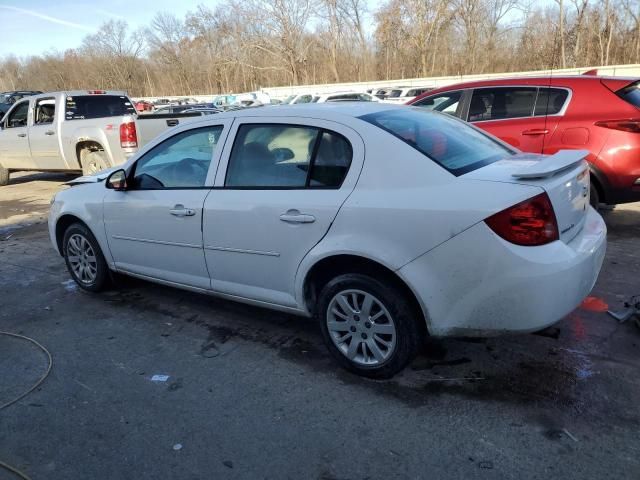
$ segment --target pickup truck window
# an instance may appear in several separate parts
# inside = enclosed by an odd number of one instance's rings
[[[136,113],[135,108],[131,103],[127,97],[115,95],[85,95],[81,96],[67,96],[65,103],[65,116],[66,120],[90,119],[120,116]]]
[[[53,123],[55,111],[55,98],[47,98],[45,99],[39,99],[36,104],[35,113],[35,119],[34,123],[37,125],[42,125],[49,124]]]
[[[6,123],[6,128],[10,128],[23,127],[27,125],[27,120],[29,105],[29,101],[24,101],[15,106],[15,107],[8,116]]]

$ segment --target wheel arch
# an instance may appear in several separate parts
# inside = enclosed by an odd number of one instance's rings
[[[420,325],[424,328],[424,333],[428,334],[428,314],[422,306],[416,294],[403,278],[396,272],[379,261],[364,256],[348,253],[337,253],[322,257],[310,266],[304,274],[304,279],[302,285],[302,294],[305,307],[311,314],[315,313],[317,300],[322,289],[332,278],[345,273],[360,273],[369,275],[377,279],[381,279],[392,283],[404,293],[409,301],[412,309],[421,319]]]
[[[55,233],[56,245],[57,249],[61,256],[63,256],[63,248],[62,244],[65,233],[68,228],[75,223],[79,223],[86,227],[90,232],[91,230],[88,224],[78,217],[72,214],[64,214],[57,219],[55,229]]]
[[[79,167],[82,169],[82,158],[83,152],[102,151],[104,152],[105,150],[104,146],[96,140],[81,140],[76,145],[76,159]]]

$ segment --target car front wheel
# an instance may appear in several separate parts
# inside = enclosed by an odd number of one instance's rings
[[[383,283],[371,276],[360,274],[345,274],[332,279],[322,290],[318,301],[317,315],[326,345],[334,357],[343,367],[357,374],[373,378],[389,378],[404,368],[417,354],[422,338],[421,320],[410,304],[405,293],[399,288],[388,282]]]
[[[108,283],[109,279],[108,267],[99,245],[96,239],[85,225],[78,223],[72,225],[66,230],[63,240],[63,254],[68,270],[72,277],[79,286],[85,290],[93,292],[97,292],[103,290]]]

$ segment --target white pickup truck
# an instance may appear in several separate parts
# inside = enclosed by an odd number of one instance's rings
[[[27,170],[46,171],[80,171],[84,174],[90,174],[123,163],[142,146],[163,131],[191,117],[199,117],[200,113],[138,116],[132,103],[125,92],[97,90],[45,93],[25,98],[15,103],[0,122],[0,186],[8,184],[10,172]]]

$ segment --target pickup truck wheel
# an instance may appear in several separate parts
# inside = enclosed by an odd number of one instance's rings
[[[108,164],[106,160],[106,157],[103,151],[86,151],[81,154],[81,160],[83,175],[92,175],[101,171],[108,168]]]
[[[3,186],[8,184],[9,180],[9,170],[5,168],[0,165],[0,186]]]

